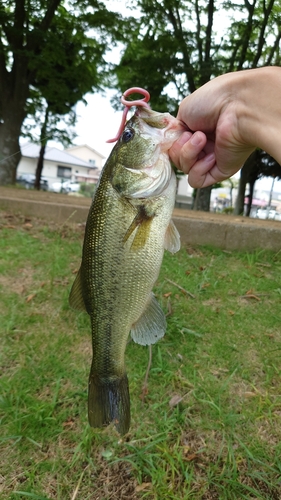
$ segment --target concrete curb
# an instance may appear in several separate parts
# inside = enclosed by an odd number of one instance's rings
[[[73,205],[67,204],[33,200],[27,200],[16,198],[5,198],[1,196],[0,201],[0,208],[3,210],[10,211],[16,213],[20,213],[28,217],[36,217],[46,219],[61,224],[67,221],[78,223],[86,221],[90,205],[90,200],[89,202],[89,206],[82,206],[74,204]]]
[[[193,212],[179,216],[178,211],[175,209],[173,219],[181,237],[182,244],[194,244],[215,246],[227,250],[232,250],[236,249],[241,250],[267,249],[277,251],[281,250],[281,222],[277,221],[265,221],[240,217],[226,216],[218,214],[206,216],[199,212],[194,217]]]
[[[174,222],[179,231],[183,244],[200,245],[210,245],[229,250],[237,249],[241,250],[268,249],[276,251],[281,250],[281,221],[262,220],[240,217],[179,209],[175,209],[173,215]],[[0,209],[14,213],[20,213],[28,217],[36,217],[62,224],[66,222],[85,223],[91,202],[90,199],[70,197],[66,195],[57,195],[53,193],[30,192],[11,188],[0,188]]]

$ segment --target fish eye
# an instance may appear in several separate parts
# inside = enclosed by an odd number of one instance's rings
[[[125,129],[122,135],[122,141],[126,143],[128,142],[134,137],[135,133],[133,129],[129,128]]]

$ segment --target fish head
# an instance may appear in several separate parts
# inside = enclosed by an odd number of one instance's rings
[[[118,160],[130,168],[143,169],[149,166],[156,160],[158,155],[169,150],[172,145],[179,137],[185,129],[184,125],[177,119],[168,113],[159,113],[145,107],[139,107],[133,116],[126,124],[124,130],[119,139],[116,148],[118,151]]]
[[[117,167],[112,178],[112,185],[120,190],[126,196],[134,198],[144,198],[158,195],[164,191],[172,176],[172,171],[168,155],[168,151],[172,145],[179,137],[185,129],[184,125],[174,117],[168,113],[162,113],[156,112],[148,108],[139,106],[131,119],[127,122],[121,135],[114,149],[115,162]]]

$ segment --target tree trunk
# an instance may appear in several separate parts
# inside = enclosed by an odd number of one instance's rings
[[[34,57],[40,56],[40,51],[44,43],[44,34],[49,28],[61,0],[48,0],[45,11],[41,10],[41,20],[35,9],[36,22],[34,21],[34,28],[29,29],[30,17],[33,13],[28,2],[16,0],[14,11],[11,7],[11,23],[8,30],[8,11],[9,7],[2,7],[5,2],[1,2],[1,14],[7,29],[8,47],[5,47],[5,37],[0,36],[0,185],[15,183],[17,167],[21,157],[19,142],[22,125],[26,115],[26,103],[29,93],[29,87],[34,79],[36,71],[31,69]]]
[[[40,140],[40,142],[41,146],[36,170],[35,179],[34,185],[35,189],[40,190],[41,177],[44,165],[44,156],[47,143],[47,128],[49,116],[49,107],[46,107],[44,122],[41,129]]]
[[[234,210],[234,215],[244,215],[245,193],[247,182],[247,177],[245,169],[244,170],[244,166],[241,170],[240,174],[240,178],[238,192]]]
[[[16,180],[16,172],[18,164],[21,158],[21,154],[19,140],[22,124],[26,113],[25,108],[25,104],[28,96],[29,90],[28,82],[26,76],[26,67],[27,63],[26,59],[23,55],[22,58],[16,56],[13,66],[13,70],[10,74],[2,69],[0,72],[0,115],[1,120],[0,125],[0,185],[14,184]],[[20,85],[12,84],[16,78],[17,75]]]
[[[245,216],[249,217],[251,212],[252,204],[254,189],[255,181],[251,181],[250,184],[249,182],[250,188],[248,196],[248,202],[247,204]]]
[[[273,193],[274,185],[275,181],[275,177],[273,177],[272,182],[272,183],[269,196],[268,204],[267,219],[269,216],[269,210],[271,209],[271,205]]]
[[[41,146],[38,160],[36,170],[35,176],[34,187],[35,189],[40,190],[41,184],[41,177],[43,169],[44,163],[44,157],[46,146],[46,144],[41,144]]]
[[[207,186],[209,187],[198,189],[197,189],[195,201],[193,210],[194,209],[195,210],[208,212],[210,209],[210,203],[212,186]]]
[[[255,150],[248,158],[243,166],[241,170],[240,177],[238,192],[237,198],[234,211],[234,215],[243,215],[244,213],[245,192],[247,183],[254,184],[257,178],[257,163],[256,165],[258,154],[258,150]]]
[[[5,185],[14,184],[16,180],[16,172],[18,164],[21,158],[21,154],[19,142],[19,133],[14,133],[0,124],[0,185]]]

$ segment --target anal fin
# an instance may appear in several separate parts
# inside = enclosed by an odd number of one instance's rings
[[[145,309],[142,314],[137,321],[131,328],[131,336],[133,340],[137,343],[141,345],[150,345],[155,343],[164,336],[166,329],[166,318],[164,314],[153,293],[151,293],[149,300]]]

